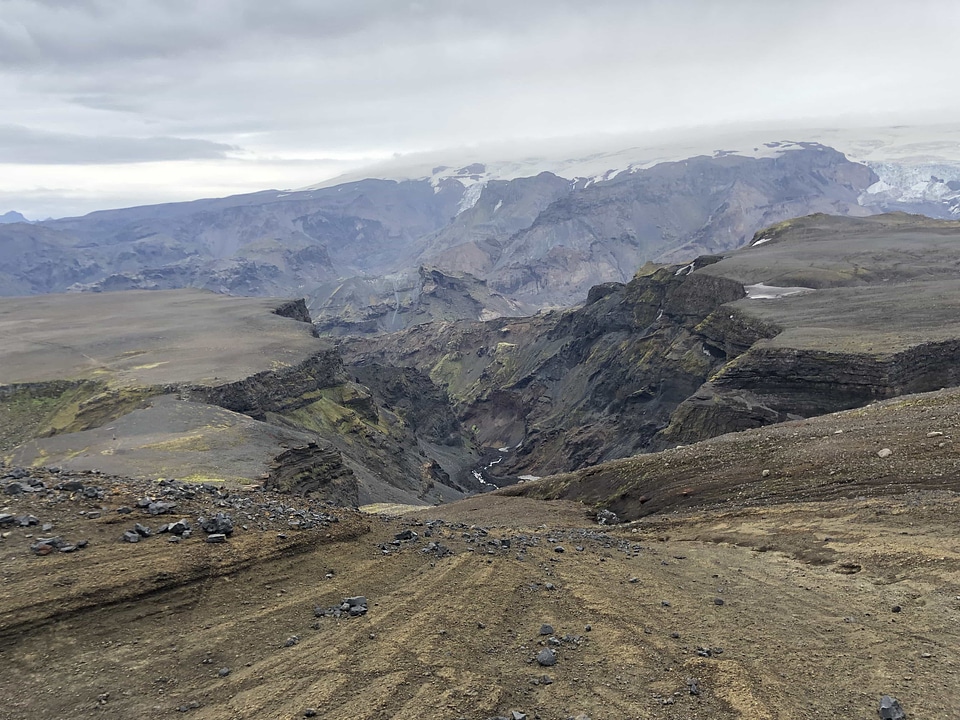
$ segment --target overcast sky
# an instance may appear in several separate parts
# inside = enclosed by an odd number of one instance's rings
[[[960,31],[960,1],[951,0],[417,0],[0,0],[0,214],[14,208],[34,218],[72,214],[100,208],[307,185],[394,154],[492,142],[756,122],[905,123],[952,122],[960,117],[955,50]]]

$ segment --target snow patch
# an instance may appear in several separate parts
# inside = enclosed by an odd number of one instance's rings
[[[678,276],[690,274],[694,269],[694,263],[690,263],[690,264],[683,267],[676,271],[675,276]]]
[[[486,181],[471,183],[466,189],[460,201],[458,208],[457,215],[461,214],[475,206],[479,199],[486,184]]]
[[[541,476],[529,475],[520,475],[518,480],[525,481],[533,481],[541,479]]]
[[[748,299],[773,299],[800,294],[808,292],[814,292],[814,288],[800,287],[785,287],[769,286],[761,283],[759,284],[744,286]]]

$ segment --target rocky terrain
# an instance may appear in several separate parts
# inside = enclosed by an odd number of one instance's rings
[[[859,199],[879,179],[869,168],[817,143],[775,143],[756,158],[724,151],[595,177],[568,178],[549,173],[499,180],[487,178],[482,163],[432,177],[396,181],[371,178],[295,192],[268,191],[219,199],[95,212],[85,217],[0,225],[0,294],[13,295],[73,291],[197,288],[238,295],[309,297],[311,310],[330,327],[337,311],[346,311],[342,331],[394,330],[428,320],[517,314],[517,303],[536,309],[580,303],[591,286],[610,281],[626,282],[646,260],[681,259],[738,248],[763,226],[814,211],[865,216],[879,210],[877,205],[861,205]],[[438,268],[450,281],[441,300],[423,292],[418,267]]]
[[[955,385],[959,328],[956,323],[958,224],[893,213],[864,219],[815,216],[790,221],[758,233],[749,247],[723,256],[706,256],[684,265],[647,265],[627,284],[614,283],[593,287],[583,307],[518,319],[423,326],[383,337],[345,340],[339,345],[349,366],[404,365],[423,371],[448,392],[458,415],[485,447],[502,450],[499,462],[483,471],[489,481],[499,485],[525,475],[540,476],[733,431],[860,406],[878,399]]]
[[[511,300],[489,289],[487,283],[467,273],[445,272],[435,268],[421,266],[416,273],[399,273],[379,278],[353,278],[319,286],[307,300],[318,333],[325,336],[373,334],[398,331],[410,326],[463,319],[480,320],[529,314],[534,308]]]
[[[3,571],[0,605],[1,717],[420,718],[427,712],[450,718],[788,718],[813,714],[862,720],[876,718],[883,696],[893,696],[909,717],[948,717],[959,701],[956,615],[960,610],[960,560],[954,543],[960,520],[954,446],[960,397],[952,391],[879,403],[865,409],[750,431],[565,478],[549,479],[402,516],[366,515],[268,491],[128,480],[97,474],[4,469],[0,535]],[[229,515],[232,532],[213,534]],[[586,501],[536,499],[561,495]],[[50,536],[70,544],[56,549]]]
[[[303,302],[221,296],[196,290],[43,296],[0,300],[0,454],[15,465],[54,465],[70,470],[94,470],[146,479],[178,478],[204,482],[260,483],[298,493],[312,492],[345,505],[382,501],[427,503],[461,497],[479,486],[469,471],[477,455],[440,391],[413,397],[400,409],[388,406],[346,372],[338,352],[326,341],[317,338]],[[439,425],[416,420],[427,413],[438,419]]]
[[[305,301],[234,297],[196,290],[106,292],[14,297],[0,302],[0,718],[382,718],[547,719],[844,717],[950,717],[960,702],[960,559],[955,542],[960,523],[957,271],[960,224],[895,213],[861,219],[812,215],[763,228],[743,248],[679,263],[646,264],[627,281],[596,284],[579,307],[495,320],[450,319],[479,309],[463,299],[493,287],[469,277],[424,268],[404,304],[401,332],[331,340],[319,336]],[[358,330],[388,316],[357,305],[345,294]]]

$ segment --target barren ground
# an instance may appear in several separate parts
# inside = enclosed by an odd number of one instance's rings
[[[116,507],[134,502],[148,488],[114,483],[105,499],[50,502],[35,496],[6,497],[7,512],[32,513],[66,537],[90,537],[88,549],[38,558],[29,552],[28,528],[15,528],[1,541],[0,630],[0,718],[298,718],[310,707],[322,718],[486,718],[521,710],[531,718],[772,718],[827,717],[873,720],[881,694],[898,696],[909,717],[950,717],[960,702],[960,552],[960,498],[945,491],[748,507],[687,510],[612,528],[597,526],[578,503],[487,495],[397,518],[340,511],[342,520],[318,531],[237,530],[227,544],[212,545],[195,537],[175,545],[159,535],[132,546],[117,539],[132,522],[157,523],[140,511],[118,516]],[[353,594],[368,596],[369,613],[359,618],[314,618],[313,606],[328,607]],[[541,668],[533,659],[552,636],[539,634],[543,622],[554,626],[557,665]],[[412,528],[421,537],[391,546],[395,533]],[[434,541],[454,551],[446,558],[422,551]],[[96,507],[109,510],[93,521],[77,513]],[[179,509],[187,517],[200,508],[185,504]],[[510,538],[510,549],[491,543]]]

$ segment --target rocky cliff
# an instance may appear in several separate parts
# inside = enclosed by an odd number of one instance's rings
[[[470,472],[476,455],[448,408],[439,439],[438,426],[426,422],[439,398],[414,392],[405,403],[394,397],[390,406],[345,371],[339,352],[317,337],[303,302],[232,298],[194,291],[48,296],[0,301],[4,340],[0,354],[0,450],[7,461],[17,465],[50,465],[143,478],[172,477],[202,482],[253,483],[350,504],[377,502],[429,503],[457,498],[479,487]]]
[[[864,405],[871,401],[960,384],[960,327],[959,224],[900,214],[860,219],[816,215],[784,223],[758,233],[748,248],[722,256],[706,256],[689,265],[645,266],[629,284],[609,283],[592,288],[584,307],[519,319],[427,326],[376,339],[344,340],[341,347],[348,365],[372,362],[415,366],[448,391],[458,415],[482,445],[501,452],[485,471],[493,482],[578,468],[638,452],[693,442],[724,433]]]

